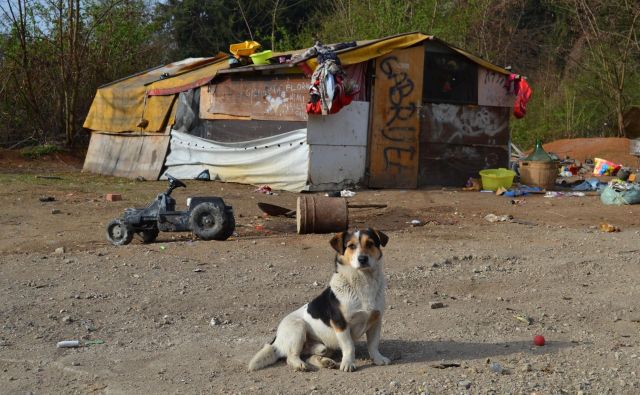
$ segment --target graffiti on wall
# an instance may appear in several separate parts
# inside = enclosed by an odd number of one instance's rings
[[[408,167],[402,159],[403,155],[407,155],[409,160],[413,160],[416,153],[414,137],[417,132],[414,120],[417,108],[416,103],[411,96],[416,86],[396,56],[389,56],[380,63],[380,70],[390,83],[387,96],[388,104],[388,119],[381,129],[381,135],[388,140],[387,145],[384,149],[384,160],[386,169],[394,167],[401,171]]]

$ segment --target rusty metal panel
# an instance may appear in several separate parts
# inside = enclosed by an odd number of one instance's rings
[[[510,94],[504,85],[506,80],[506,75],[491,71],[482,67],[478,67],[478,105],[483,106],[512,107],[516,97],[514,94]]]
[[[386,188],[417,188],[419,159],[419,134],[420,128],[419,109],[421,104],[423,85],[423,71],[425,50],[423,45],[411,48],[393,51],[389,54],[376,59],[375,82],[373,100],[369,163],[370,177],[368,186]]]
[[[420,166],[419,179],[420,185],[439,185],[462,186],[469,177],[478,177],[478,171],[487,168],[507,167],[509,159],[509,108],[445,104],[425,104],[421,110]]]
[[[84,172],[129,178],[143,177],[148,180],[157,180],[162,169],[169,144],[170,135],[166,134],[128,134],[123,133],[113,134],[94,132],[91,136],[90,142],[83,168]]]
[[[292,75],[241,75],[229,77],[201,89],[200,112],[200,117],[204,119],[246,119],[292,121],[307,121],[306,106],[308,99],[309,80],[301,74]]]

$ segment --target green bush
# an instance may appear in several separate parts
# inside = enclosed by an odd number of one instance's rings
[[[60,148],[54,145],[50,144],[45,144],[36,146],[24,148],[20,151],[22,156],[30,159],[37,159],[42,157],[48,155],[59,152]]]

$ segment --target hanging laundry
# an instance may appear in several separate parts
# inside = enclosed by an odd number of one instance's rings
[[[309,91],[310,95],[310,99],[306,107],[307,114],[320,114],[324,115],[336,113],[343,107],[351,103],[352,99],[359,91],[359,86],[351,81],[345,81],[346,75],[340,64],[340,60],[331,48],[323,46],[317,43],[313,48],[307,51],[308,52],[317,54],[318,61],[318,65],[311,78],[311,85]]]
[[[526,114],[526,106],[532,94],[532,90],[524,77],[520,75],[511,73],[508,77],[504,85],[508,92],[516,95],[516,99],[514,103],[514,116],[517,118],[523,118]]]

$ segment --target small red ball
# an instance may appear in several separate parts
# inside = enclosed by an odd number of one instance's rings
[[[533,339],[534,344],[538,346],[544,346],[545,344],[545,339],[544,337],[540,335],[535,335]]]

